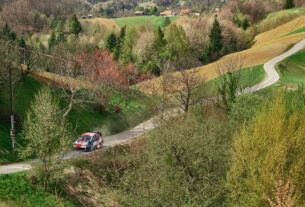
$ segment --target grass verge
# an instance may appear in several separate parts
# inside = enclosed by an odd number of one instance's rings
[[[303,83],[304,85],[305,83],[305,49],[289,57],[280,63],[276,66],[276,69],[280,76],[280,80],[275,84],[271,86],[256,92],[257,94],[264,95],[269,95],[277,90],[281,88],[286,88],[290,90],[297,90],[299,85]]]
[[[259,65],[257,66],[253,66],[253,70],[250,66],[250,68],[245,68],[241,70],[240,71],[240,88],[243,89],[253,86],[263,81],[265,77],[266,74],[264,70],[263,65]],[[218,91],[218,85],[220,81],[220,77],[219,77],[207,82],[207,87],[209,90],[209,96],[211,96],[212,97],[217,95]],[[239,71],[235,71],[234,73],[239,73]]]
[[[26,173],[15,173],[17,174],[0,175],[0,200],[4,201],[9,206],[35,207],[40,207],[44,206],[53,207],[62,206],[71,207],[78,206],[69,200],[64,196],[59,196],[61,195],[56,196],[55,193],[51,193],[37,187],[36,187],[26,179]]]

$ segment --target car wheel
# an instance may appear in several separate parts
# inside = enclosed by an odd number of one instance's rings
[[[93,151],[94,150],[94,146],[92,144],[90,147],[90,151]]]

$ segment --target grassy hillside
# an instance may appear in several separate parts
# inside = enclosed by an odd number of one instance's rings
[[[162,26],[162,25],[164,21],[164,17],[154,16],[131,16],[133,17],[128,17],[112,19],[117,23],[117,25],[121,26],[128,25],[139,25],[144,24],[148,21],[149,21],[154,25]],[[176,16],[174,17],[170,17],[170,18],[172,22],[176,20],[178,17]]]
[[[302,16],[286,24],[280,26],[274,29],[256,36],[255,40],[256,42],[251,48],[243,51],[227,55],[222,58],[218,61],[204,66],[198,67],[198,76],[202,78],[202,80],[211,80],[219,76],[217,70],[217,66],[224,61],[240,57],[242,60],[244,68],[250,67],[253,65],[260,65],[265,63],[275,57],[281,54],[293,45],[305,38],[305,33],[298,33],[293,35],[282,37],[292,31],[295,31],[296,29],[305,27],[305,16]],[[151,79],[150,84],[154,84],[158,85],[160,81],[159,77],[154,79],[152,81]],[[141,83],[137,85],[141,90],[145,91],[143,85],[146,84]]]
[[[283,10],[276,12],[271,13],[266,16],[257,26],[258,31],[261,32],[267,31],[272,29],[283,24],[292,20],[302,15],[304,15],[305,11],[305,8],[292,8],[294,9]]]
[[[261,82],[265,79],[266,74],[264,70],[263,65],[257,65],[259,66],[254,66],[252,70],[251,67],[242,69],[240,72],[240,88],[243,89],[250,87]],[[219,77],[207,82],[208,94],[211,96],[217,96],[218,91],[218,87],[220,79]],[[238,71],[235,72],[238,73]]]
[[[280,80],[275,84],[274,85],[257,92],[256,93],[260,94],[264,94],[264,95],[272,93],[280,88],[287,88],[291,90],[297,90],[300,85],[304,84],[305,87],[305,61],[304,63],[305,57],[305,50],[303,50],[289,57],[280,63],[276,66],[277,71],[280,75]]]
[[[66,198],[65,196],[59,195],[56,196],[55,193],[51,193],[37,187],[36,187],[26,179],[26,173],[16,173],[18,174],[2,175],[0,177],[0,200],[5,201],[6,206],[13,206],[32,207],[36,207],[47,206],[51,207],[64,206],[69,207],[80,206],[77,204],[75,204]],[[1,202],[0,205],[1,207]]]
[[[266,32],[260,34],[255,37],[254,43],[253,47],[259,47],[273,40],[279,39],[288,34],[291,34],[296,31],[305,27],[305,16],[303,13],[303,15],[289,22],[284,24],[281,21],[281,24],[277,27],[273,29]],[[263,23],[264,22],[260,23],[263,24]],[[304,11],[305,13],[305,8]]]
[[[135,96],[126,107],[123,101],[120,105],[121,111],[119,116],[114,115],[115,108],[110,109],[103,114],[99,113],[96,105],[87,104],[85,108],[76,106],[72,110],[69,115],[69,121],[76,127],[76,135],[85,132],[93,130],[102,130],[106,136],[126,130],[126,129],[139,123],[148,118],[150,114],[145,112],[145,97],[141,96]],[[15,108],[17,119],[17,140],[19,144],[22,144],[22,140],[19,133],[21,128],[21,124],[32,101],[36,92],[44,85],[38,82],[35,79],[27,77],[24,83],[17,84],[15,90],[16,94],[15,101]],[[0,157],[0,163],[6,163],[17,160],[15,154],[11,154],[11,140],[9,136],[10,127],[9,120],[9,108],[10,104],[7,92],[0,93],[1,102],[0,103],[0,114],[3,120],[0,120],[0,152],[4,153]],[[122,101],[122,92],[119,92],[113,95],[111,102],[114,105]],[[61,101],[62,106],[66,106],[65,102]],[[55,93],[60,94],[62,90],[59,90]],[[131,122],[131,118],[133,118]]]

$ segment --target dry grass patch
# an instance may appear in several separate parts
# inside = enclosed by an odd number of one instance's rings
[[[95,18],[91,19],[87,19],[83,20],[80,21],[86,24],[87,23],[100,26],[102,28],[104,28],[104,26],[107,30],[111,30],[113,27],[118,28],[119,28],[119,27],[113,19],[105,18]]]
[[[63,86],[65,87],[72,86],[75,88],[81,88],[79,87],[88,88],[93,87],[95,86],[91,83],[86,81],[73,79],[74,78],[63,77],[63,76],[47,72],[34,72],[29,75],[29,76],[33,78],[39,82],[48,85],[55,87],[63,88]]]
[[[302,16],[298,18],[283,25],[271,30],[260,34],[255,37],[255,45],[254,43],[253,48],[255,47],[259,47],[263,44],[265,44],[269,42],[270,41],[278,39],[284,36],[285,35],[297,30],[305,27],[305,16]]]

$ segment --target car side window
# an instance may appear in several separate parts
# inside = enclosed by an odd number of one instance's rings
[[[96,135],[94,135],[93,138],[93,142],[97,141],[98,140]]]

